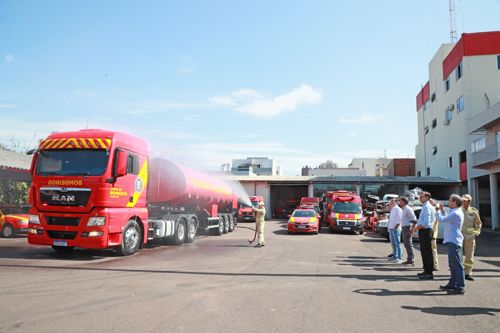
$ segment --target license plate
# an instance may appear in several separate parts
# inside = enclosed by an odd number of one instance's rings
[[[67,241],[58,240],[54,240],[53,245],[56,246],[67,246]]]
[[[343,230],[351,230],[351,228],[349,227],[343,227]]]
[[[305,229],[306,227],[307,226],[299,225],[298,228],[301,229]]]

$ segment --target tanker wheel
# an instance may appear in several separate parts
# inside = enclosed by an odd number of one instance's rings
[[[140,246],[142,239],[141,235],[141,231],[138,223],[134,220],[130,220],[125,227],[122,235],[122,239],[121,246],[117,250],[118,254],[122,256],[126,256],[131,255],[137,252]]]
[[[193,216],[189,221],[186,234],[185,243],[191,243],[195,241],[197,230],[197,225],[196,220]]]
[[[219,219],[218,228],[213,229],[215,234],[216,235],[220,236],[221,235],[224,233],[224,221],[222,217],[219,217]]]
[[[4,238],[10,238],[14,236],[15,234],[15,232],[13,226],[9,223],[5,223],[2,229],[2,231],[1,233]]]
[[[233,216],[229,216],[229,232],[233,232],[235,228],[234,218]]]
[[[228,216],[223,216],[224,222],[224,228],[223,233],[225,234],[229,232],[229,220]]]
[[[183,219],[177,223],[177,224],[173,240],[173,244],[178,246],[182,245],[185,241],[186,237],[186,229],[187,229],[186,225],[186,221]]]

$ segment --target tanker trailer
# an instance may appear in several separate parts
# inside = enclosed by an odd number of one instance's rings
[[[179,245],[185,242],[194,242],[197,230],[208,232],[213,235],[221,235],[234,230],[235,224],[235,215],[238,199],[228,184],[213,177],[163,158],[152,158],[150,161],[148,190],[147,195],[149,218],[149,228],[148,239],[166,239],[175,244]]]

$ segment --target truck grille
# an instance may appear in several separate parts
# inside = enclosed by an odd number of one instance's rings
[[[55,239],[64,239],[71,240],[75,238],[77,234],[77,232],[61,231],[53,231],[49,230],[47,232],[50,238]]]
[[[87,188],[40,188],[40,199],[42,204],[56,206],[86,206],[91,193],[91,190]]]
[[[63,217],[47,216],[46,219],[48,225],[67,226],[75,226],[73,227],[79,226],[80,220],[80,218],[67,217]]]

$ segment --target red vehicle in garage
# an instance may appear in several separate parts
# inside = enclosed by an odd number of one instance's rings
[[[12,212],[7,208],[3,208],[6,214],[4,214],[0,208],[0,232],[1,236],[5,238],[9,238],[19,234],[25,234],[28,229],[29,214],[17,214]]]
[[[177,245],[194,242],[199,229],[218,235],[232,231],[234,227],[234,216],[237,206],[237,197],[228,184],[203,173],[190,169],[163,158],[149,158],[148,145],[143,139],[124,133],[102,130],[83,130],[74,132],[56,132],[41,142],[33,157],[31,171],[33,179],[29,194],[31,207],[28,231],[28,243],[33,244],[52,246],[55,251],[66,253],[77,247],[89,249],[113,248],[121,255],[131,255],[148,243],[171,243]]]
[[[240,222],[255,222],[255,215],[253,212],[252,207],[257,208],[260,201],[264,201],[262,196],[249,196],[251,206],[247,205],[243,203],[240,204],[240,208],[238,210],[237,221]]]
[[[354,231],[363,234],[364,230],[364,220],[361,199],[356,193],[347,191],[334,191],[332,192],[327,192],[327,197],[325,219],[331,232],[338,231]]]
[[[319,230],[319,216],[314,209],[296,209],[292,214],[289,219],[288,224],[288,233],[311,233],[318,234]]]

